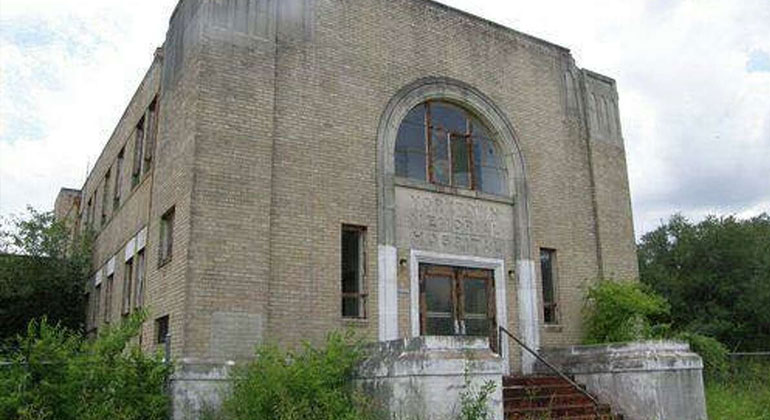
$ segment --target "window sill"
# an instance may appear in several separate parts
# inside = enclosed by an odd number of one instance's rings
[[[369,319],[367,318],[341,318],[341,323],[346,327],[368,327],[369,325]]]
[[[411,179],[396,176],[393,183],[397,186],[423,190],[433,192],[459,196],[514,205],[515,200],[514,196],[500,196],[483,192],[456,187],[428,183]]]
[[[164,267],[169,264],[172,260],[171,256],[167,258],[162,260],[159,260],[158,265],[158,269],[160,269]]]
[[[563,332],[563,325],[557,324],[544,324],[543,327],[544,331],[548,333],[559,333]]]

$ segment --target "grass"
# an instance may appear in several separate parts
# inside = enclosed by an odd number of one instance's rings
[[[733,365],[728,373],[722,378],[706,378],[706,391],[707,407],[709,418],[713,420],[731,420],[735,419],[748,420],[770,420],[770,372],[770,362],[741,362]]]

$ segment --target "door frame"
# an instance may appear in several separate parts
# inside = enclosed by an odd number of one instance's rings
[[[507,316],[506,291],[506,280],[505,261],[500,259],[461,255],[456,255],[411,249],[410,254],[410,309],[411,337],[420,337],[420,304],[419,300],[420,292],[420,264],[428,264],[468,268],[475,268],[492,270],[493,274],[495,293],[495,303],[497,324],[509,328]],[[508,340],[502,340],[501,355],[505,361],[504,366],[506,372],[510,370]]]

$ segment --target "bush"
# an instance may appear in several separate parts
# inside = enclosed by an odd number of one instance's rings
[[[707,378],[722,378],[727,373],[729,353],[727,347],[715,339],[701,334],[688,332],[676,334],[674,338],[689,342],[692,351],[699,354],[703,360],[704,368],[704,372]]]
[[[118,326],[106,330],[93,341],[84,340],[80,335],[58,325],[51,325],[44,319],[29,324],[25,335],[18,337],[9,352],[1,357],[12,362],[0,370],[0,418],[13,419],[99,420],[108,418],[124,420],[143,420],[166,419],[170,400],[164,390],[171,369],[161,359],[160,355],[148,356],[135,345],[129,344],[134,340],[145,317],[143,312],[132,316]]]
[[[299,352],[285,352],[273,345],[266,345],[259,348],[254,361],[235,371],[232,392],[225,397],[222,414],[226,419],[239,420],[261,419],[266,420],[359,420],[374,417],[371,401],[354,389],[352,381],[354,370],[364,355],[361,343],[350,336],[332,332],[327,337],[324,347],[315,348],[306,343]]]
[[[666,300],[645,288],[642,284],[635,282],[618,282],[610,280],[600,280],[588,289],[585,309],[586,331],[585,344],[592,344],[629,341],[658,338],[666,333],[666,325],[660,322],[668,313],[669,309]]]

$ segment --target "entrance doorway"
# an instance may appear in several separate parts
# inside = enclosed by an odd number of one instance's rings
[[[428,264],[420,264],[420,335],[457,336],[481,336],[490,338],[490,347],[495,351],[497,346],[497,330],[494,282],[494,274],[493,270]]]

